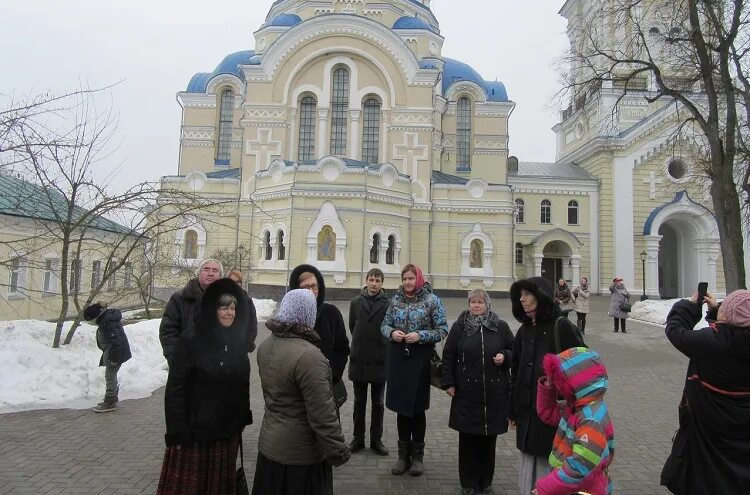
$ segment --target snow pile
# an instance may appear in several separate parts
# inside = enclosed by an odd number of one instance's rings
[[[87,408],[93,406],[103,398],[105,388],[104,369],[98,366],[101,355],[95,340],[96,326],[84,323],[77,329],[72,342],[57,349],[52,348],[55,328],[55,323],[33,320],[0,321],[0,413],[36,409],[60,408]],[[160,320],[155,318],[125,326],[133,357],[121,367],[118,377],[120,382],[120,400],[148,397],[153,391],[166,383],[167,368],[158,337]],[[263,321],[273,313],[277,304],[271,300],[254,300],[259,320]],[[68,321],[63,328],[63,340],[70,326]]]
[[[663,326],[666,322],[667,317],[674,304],[681,299],[658,300],[650,299],[648,300],[635,302],[632,306],[632,310],[630,314],[631,318]],[[708,307],[704,304],[702,311],[703,318],[698,323],[695,328],[698,329],[706,327],[707,323],[705,319],[705,313]]]

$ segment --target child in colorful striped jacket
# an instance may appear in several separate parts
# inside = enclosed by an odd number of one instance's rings
[[[597,352],[584,347],[575,347],[558,354],[546,354],[543,363],[546,376],[539,379],[537,398],[537,413],[545,423],[559,425],[549,459],[551,472],[537,481],[533,494],[544,495],[568,495],[579,491],[593,495],[607,495],[613,493],[613,485],[606,468],[611,464],[614,454],[614,432],[604,398],[607,387],[607,372]],[[557,400],[558,394],[564,398],[561,402]]]

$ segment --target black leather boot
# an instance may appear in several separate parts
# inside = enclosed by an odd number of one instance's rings
[[[404,473],[409,468],[410,464],[410,458],[411,442],[407,441],[398,441],[398,459],[393,465],[391,470],[392,474],[396,475],[400,475]]]
[[[415,441],[411,443],[412,448],[411,451],[411,466],[409,470],[409,474],[413,476],[421,476],[424,472],[424,466],[423,462],[424,452],[424,442],[417,442]]]
[[[370,443],[370,447],[372,451],[373,451],[378,455],[383,456],[387,456],[389,453],[383,443],[380,439],[371,439]]]

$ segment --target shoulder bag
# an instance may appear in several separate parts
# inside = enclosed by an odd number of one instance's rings
[[[246,477],[244,470],[244,461],[242,439],[242,433],[239,437],[239,442],[240,458],[241,462],[240,466],[236,472],[236,495],[249,495],[249,489]]]

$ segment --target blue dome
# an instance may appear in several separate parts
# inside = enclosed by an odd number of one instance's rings
[[[295,14],[290,14],[284,13],[278,15],[272,19],[268,26],[279,26],[288,27],[293,26],[303,21],[299,16]]]
[[[244,74],[240,68],[241,65],[249,65],[256,52],[252,50],[246,50],[233,53],[226,56],[212,72],[208,73],[196,73],[191,79],[187,87],[186,92],[191,93],[204,93],[210,80],[214,77],[220,74],[232,74],[244,81]]]
[[[434,28],[425,21],[417,17],[409,16],[403,16],[398,19],[394,24],[392,28],[395,29],[424,29],[436,32],[436,29]]]
[[[506,90],[502,82],[487,82],[471,67],[467,64],[450,58],[444,58],[442,85],[443,94],[446,94],[451,85],[457,82],[464,81],[469,81],[475,83],[484,90],[488,101],[503,102],[507,102],[508,98]]]

